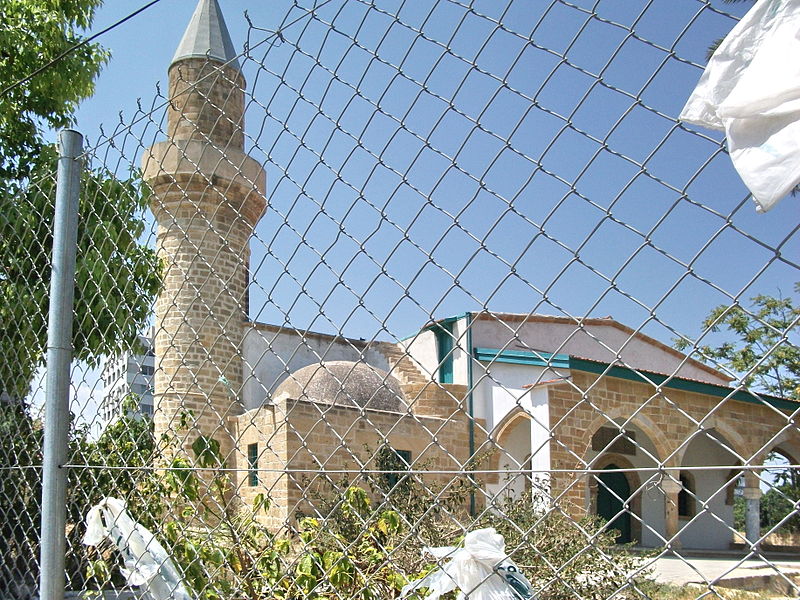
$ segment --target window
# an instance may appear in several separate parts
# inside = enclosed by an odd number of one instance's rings
[[[592,449],[598,452],[611,452],[624,455],[632,456],[636,456],[636,433],[632,431],[626,431],[621,436],[621,429],[610,427],[600,427],[592,437],[591,441]]]
[[[680,475],[680,482],[682,486],[678,496],[678,513],[679,517],[685,517],[689,518],[694,516],[695,512],[695,492],[694,479],[692,475],[687,473]]]
[[[453,383],[453,322],[441,322],[436,325],[435,331],[437,350],[437,354],[439,363],[438,374],[438,381],[441,383]]]
[[[387,490],[392,490],[398,485],[403,477],[401,471],[405,471],[410,467],[412,459],[412,455],[411,451],[394,449],[387,445],[382,447],[377,457],[379,468],[386,471],[384,474],[384,478]],[[405,482],[409,479],[403,479]]]
[[[248,482],[249,486],[256,486],[259,484],[258,473],[258,457],[259,455],[257,443],[247,445],[248,475]]]
[[[140,371],[142,375],[149,376],[154,374],[154,367],[150,365],[142,365]]]

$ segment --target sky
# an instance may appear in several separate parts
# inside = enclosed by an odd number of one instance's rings
[[[798,273],[798,198],[788,197],[767,214],[757,214],[721,145],[721,133],[680,125],[676,119],[699,77],[709,43],[725,35],[736,22],[720,10],[741,16],[750,5],[690,0],[613,0],[564,2],[487,0],[467,4],[445,0],[316,1],[320,9],[310,18],[313,0],[254,2],[219,0],[236,49],[248,48],[241,60],[249,87],[246,150],[267,167],[269,207],[252,240],[251,319],[359,338],[394,340],[410,335],[430,320],[477,310],[578,316],[611,316],[668,344],[679,335],[698,337],[703,319],[714,306],[760,294],[790,294]],[[164,0],[98,39],[113,55],[97,81],[96,94],[77,111],[77,127],[97,149],[95,160],[124,171],[138,165],[143,148],[163,139],[163,110],[167,68],[195,6],[194,0]],[[107,0],[91,30],[98,31],[140,7],[144,1]]]

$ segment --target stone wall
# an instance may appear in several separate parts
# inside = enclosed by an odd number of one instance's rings
[[[410,451],[414,469],[445,472],[425,474],[417,478],[434,490],[450,484],[458,478],[458,471],[469,461],[469,424],[462,397],[459,402],[450,401],[446,416],[429,416],[389,411],[363,410],[354,406],[333,405],[290,399],[249,411],[235,418],[237,445],[237,491],[243,503],[250,506],[256,494],[265,493],[273,503],[264,520],[276,532],[285,524],[291,525],[298,513],[315,515],[319,498],[350,485],[368,486],[362,470],[375,470],[374,454],[385,443],[394,449]],[[257,443],[259,448],[258,486],[249,485],[247,465],[247,445]]]

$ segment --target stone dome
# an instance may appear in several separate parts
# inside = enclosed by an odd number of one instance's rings
[[[307,400],[319,403],[361,407],[371,409],[405,412],[407,408],[401,388],[397,379],[384,371],[362,362],[340,361],[330,361],[304,367],[289,375],[278,387],[273,395],[274,400],[289,399]]]

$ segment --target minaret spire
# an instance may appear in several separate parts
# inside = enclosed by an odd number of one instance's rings
[[[200,0],[169,67],[169,85],[168,136],[174,140],[196,140],[210,142],[222,148],[244,150],[244,93],[246,85],[235,51],[217,0]]]
[[[205,58],[214,59],[240,70],[240,65],[224,19],[217,0],[199,0],[197,7],[172,60],[172,64],[187,58]]]

